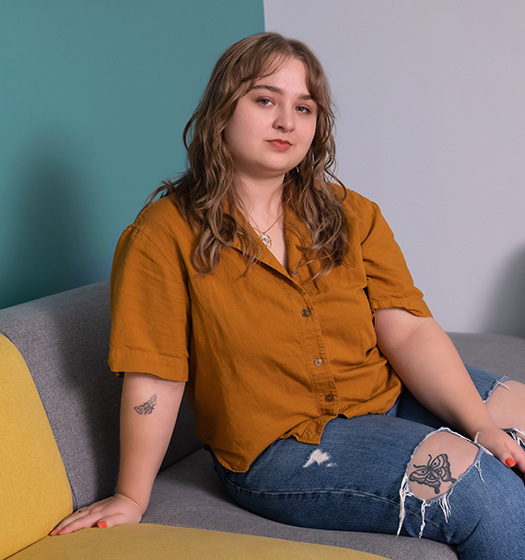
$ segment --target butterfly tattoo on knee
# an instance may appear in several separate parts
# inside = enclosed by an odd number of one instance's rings
[[[435,493],[439,494],[441,482],[455,482],[458,480],[451,476],[450,465],[447,454],[442,453],[434,458],[429,454],[429,462],[425,465],[414,465],[415,470],[409,475],[409,480],[432,487]]]
[[[134,410],[140,415],[148,415],[152,413],[157,403],[157,396],[155,393],[149,400],[140,405],[134,407]]]

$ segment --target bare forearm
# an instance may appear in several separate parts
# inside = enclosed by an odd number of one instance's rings
[[[449,338],[433,319],[413,317],[401,310],[385,310],[383,314],[376,323],[379,344],[381,349],[407,387],[421,403],[448,423],[473,438],[483,429],[494,424],[487,409],[470,379],[461,359]],[[388,318],[386,313],[394,312]],[[394,316],[397,312],[406,314]]]
[[[88,527],[111,527],[126,523],[139,523],[148,505],[154,480],[160,466],[170,440],[184,390],[185,384],[161,379],[152,375],[137,373],[125,373],[121,407],[121,459],[119,481],[119,491],[115,496],[101,500],[79,510],[66,518],[52,531],[52,535],[60,535],[70,533]]]
[[[184,383],[166,380],[147,374],[128,372],[125,376],[121,406],[121,451],[119,481],[119,492],[136,502],[144,512],[148,505],[153,484],[163,459],[173,431],[184,389]]]

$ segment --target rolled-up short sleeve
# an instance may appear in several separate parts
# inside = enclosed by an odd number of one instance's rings
[[[373,208],[369,225],[369,230],[361,245],[363,258],[367,276],[367,292],[372,310],[395,307],[405,309],[417,316],[431,316],[431,312],[424,301],[422,292],[416,288],[402,253],[389,226],[375,203],[371,203]]]
[[[169,250],[169,257],[159,242],[152,239],[146,230],[132,224],[123,233],[116,248],[111,275],[111,328],[109,362],[111,370],[118,373],[128,371],[143,372],[178,381],[188,381],[189,313],[190,303],[182,266],[173,256],[174,252]]]

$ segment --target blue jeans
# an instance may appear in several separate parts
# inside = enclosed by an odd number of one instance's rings
[[[324,529],[373,532],[419,536],[457,546],[458,557],[464,560],[506,560],[525,557],[525,486],[522,478],[480,447],[475,462],[453,485],[449,492],[426,502],[407,491],[405,474],[415,450],[425,437],[443,427],[441,420],[420,405],[406,389],[387,414],[333,419],[327,424],[319,445],[304,444],[293,438],[277,440],[258,456],[246,473],[235,473],[226,469],[214,458],[216,472],[228,495],[243,507],[265,517],[288,524]],[[499,378],[475,368],[467,368],[483,400],[487,400],[494,389],[508,378]]]

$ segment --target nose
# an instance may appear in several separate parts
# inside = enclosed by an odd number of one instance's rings
[[[295,120],[295,116],[293,108],[282,107],[276,116],[273,127],[284,132],[291,132],[295,129],[296,125]]]

